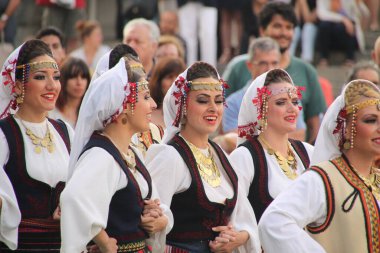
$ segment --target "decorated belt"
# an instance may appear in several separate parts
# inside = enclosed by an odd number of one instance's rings
[[[144,239],[143,241],[134,242],[123,244],[118,244],[118,248],[117,252],[119,253],[124,252],[135,252],[140,250],[144,250],[146,248],[146,244]]]

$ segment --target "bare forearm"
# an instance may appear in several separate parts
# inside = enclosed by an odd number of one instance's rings
[[[20,0],[11,0],[8,5],[4,13],[8,15],[9,16],[13,15],[13,14],[20,3]]]
[[[244,230],[243,231],[239,231],[236,237],[236,240],[233,242],[230,243],[232,244],[234,249],[235,249],[244,244],[249,240],[249,236],[250,237],[248,232]]]

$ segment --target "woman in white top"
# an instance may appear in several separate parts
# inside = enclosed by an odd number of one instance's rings
[[[91,250],[99,250],[103,252],[153,252],[162,252],[166,233],[171,227],[171,214],[169,209],[160,204],[156,190],[148,172],[134,149],[130,147],[131,138],[134,133],[149,129],[152,111],[156,106],[150,95],[143,68],[137,57],[127,54],[112,68],[100,76],[92,83],[83,100],[77,124],[72,154],[70,158],[70,179],[61,197],[62,219],[62,245],[61,252],[73,253],[85,251],[88,244]]]
[[[309,158],[314,147],[306,143],[289,139],[289,133],[296,130],[296,122],[300,111],[299,102],[301,98],[300,88],[294,86],[293,82],[287,72],[281,69],[273,69],[257,77],[250,86],[244,96],[238,119],[238,131],[239,137],[238,142],[240,146],[231,153],[230,157],[239,177],[239,181],[255,212],[258,222],[263,212],[273,199],[277,197],[279,193],[288,187],[309,165]]]
[[[257,235],[257,226],[253,211],[246,197],[238,191],[237,177],[226,156],[219,146],[207,138],[218,128],[223,115],[224,91],[226,84],[220,78],[215,68],[205,62],[197,62],[178,77],[164,98],[164,117],[167,128],[163,140],[164,144],[152,145],[147,154],[147,166],[156,184],[162,202],[170,207],[174,217],[174,227],[167,237],[167,251],[172,252],[260,252],[260,245]]]
[[[47,113],[55,108],[55,103],[61,88],[59,80],[60,73],[48,45],[39,40],[29,40],[15,50],[5,62],[0,79],[0,129],[0,252],[37,252],[59,252],[60,244],[60,233],[58,199],[67,177],[69,160],[70,138],[73,134],[73,130],[61,121],[56,121],[46,118]]]
[[[273,202],[265,211],[259,224],[260,236],[265,252],[281,252],[285,253],[310,252],[341,252],[350,253],[379,252],[380,222],[379,208],[380,200],[380,175],[376,168],[376,162],[380,155],[380,90],[373,83],[363,80],[354,80],[347,85],[341,96],[336,99],[326,112],[315,145],[315,151],[311,160],[312,167],[279,196]]]

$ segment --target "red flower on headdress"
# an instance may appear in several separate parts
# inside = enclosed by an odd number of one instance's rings
[[[302,99],[302,95],[301,91],[305,91],[307,89],[303,86],[297,86],[296,89],[297,89],[297,93],[298,99],[302,100],[300,99]]]
[[[11,85],[11,93],[12,95],[15,91],[15,82],[12,78],[12,73],[15,69],[15,66],[17,62],[17,59],[13,59],[15,60],[9,62],[9,63],[2,72],[3,80],[3,85],[8,86],[6,85]]]
[[[346,122],[347,112],[345,108],[342,108],[339,113],[336,120],[337,124],[334,130],[333,129],[333,134],[335,134],[341,132],[343,130],[345,122]]]
[[[262,117],[262,108],[264,100],[265,99],[271,94],[270,90],[265,86],[261,88],[257,88],[257,96],[252,100],[253,104],[257,107],[258,119],[260,120]]]
[[[238,136],[242,138],[245,137],[253,136],[255,132],[255,129],[257,125],[257,122],[252,122],[250,123],[242,126],[238,126]]]

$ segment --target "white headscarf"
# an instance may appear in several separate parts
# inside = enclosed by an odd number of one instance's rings
[[[109,60],[110,54],[112,50],[111,50],[105,54],[100,58],[98,62],[95,70],[92,76],[91,83],[95,81],[96,79],[107,71],[109,70]]]
[[[175,125],[176,121],[178,120],[177,117],[182,117],[181,113],[178,111],[181,104],[176,102],[176,97],[173,95],[177,92],[183,93],[184,87],[179,88],[175,83],[182,79],[186,82],[187,73],[191,66],[188,68],[176,78],[167,92],[164,98],[163,103],[163,108],[164,120],[166,128],[164,135],[162,139],[162,143],[166,143],[171,140],[176,133],[180,131],[180,125],[178,126]],[[216,70],[218,79],[226,85],[220,77],[219,73]],[[180,123],[180,118],[179,121]]]
[[[19,54],[20,50],[24,44],[22,44],[11,53],[5,61],[1,71],[0,80],[0,119],[7,117],[10,114],[11,110],[17,111],[16,94],[14,89],[16,84],[15,76],[17,61]]]
[[[96,79],[87,91],[83,99],[78,117],[72,149],[70,157],[68,178],[70,178],[74,171],[75,165],[83,148],[86,144],[94,131],[104,129],[104,127],[120,114],[122,113],[127,98],[130,93],[130,86],[128,82],[128,77],[125,65],[125,61],[122,57],[116,66],[112,68]]]
[[[355,85],[355,82],[360,81],[370,83],[369,81],[363,80],[353,80],[346,85],[341,94],[334,101],[329,107],[325,114],[318,133],[316,141],[314,146],[315,153],[314,151],[311,160],[311,165],[317,164],[321,162],[331,160],[337,157],[341,156],[342,153],[339,146],[340,138],[339,134],[333,134],[334,131],[337,126],[337,122],[338,116],[340,112],[345,106],[345,93],[347,89],[350,85]],[[377,86],[371,83],[374,87],[374,88],[378,90]]]
[[[176,118],[178,107],[180,105],[176,105],[176,101],[174,95],[173,97],[173,93],[177,90],[178,90],[177,85],[176,87],[175,82],[182,78],[186,79],[188,69],[187,69],[177,77],[167,92],[164,98],[163,103],[163,108],[164,122],[166,127],[163,138],[162,139],[162,143],[166,143],[171,140],[176,133],[180,131],[180,127],[174,126],[174,122]]]
[[[286,71],[282,69],[273,69],[266,72],[257,77],[250,85],[245,94],[242,101],[238,117],[238,126],[239,136],[243,136],[238,138],[237,145],[241,144],[246,140],[248,136],[254,136],[259,134],[259,129],[260,125],[258,121],[258,110],[256,105],[251,101],[256,98],[257,98],[258,94],[258,89],[264,88],[263,87],[268,73],[275,70],[280,70],[287,74],[291,80],[291,84],[294,86],[292,79]]]

